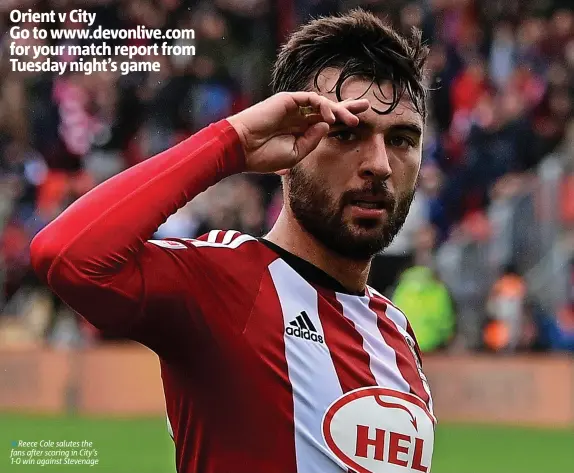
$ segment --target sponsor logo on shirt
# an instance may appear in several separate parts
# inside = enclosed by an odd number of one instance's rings
[[[302,311],[296,318],[289,323],[285,330],[287,335],[322,344],[324,343],[323,336],[318,333],[314,325],[305,311]]]
[[[434,417],[429,412],[424,402],[414,395],[380,387],[369,387],[355,390],[344,395],[332,403],[324,415],[322,425],[323,438],[330,451],[349,468],[358,473],[429,473],[431,464],[434,440]]]

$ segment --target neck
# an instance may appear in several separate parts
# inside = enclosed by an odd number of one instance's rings
[[[271,230],[264,238],[314,265],[341,283],[344,287],[353,292],[360,292],[364,290],[367,282],[370,266],[370,260],[358,261],[346,258],[334,252],[323,245],[304,229],[286,207],[283,208],[275,224]]]

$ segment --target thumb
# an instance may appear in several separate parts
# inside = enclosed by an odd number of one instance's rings
[[[329,131],[329,124],[325,122],[319,122],[309,127],[303,135],[297,138],[294,144],[294,149],[296,156],[297,162],[303,159],[317,147],[321,140]]]

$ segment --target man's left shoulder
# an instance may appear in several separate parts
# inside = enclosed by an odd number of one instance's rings
[[[414,352],[417,362],[421,362],[421,354],[417,339],[415,334],[405,313],[388,298],[369,286],[367,286],[367,292],[370,297],[385,304],[385,314],[394,324],[399,332],[405,339],[410,349]]]
[[[366,286],[366,294],[372,299],[380,302],[384,304],[388,309],[386,310],[395,311],[399,314],[401,318],[404,318],[404,322],[408,323],[406,316],[402,310],[398,306],[393,303],[393,301],[375,289],[370,286]]]

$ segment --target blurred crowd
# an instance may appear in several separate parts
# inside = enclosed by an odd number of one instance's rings
[[[574,8],[569,0],[368,0],[4,0],[0,6],[0,345],[49,343],[58,346],[83,346],[103,338],[91,327],[84,324],[54,295],[43,289],[30,269],[28,246],[34,235],[79,196],[111,176],[167,148],[200,129],[269,96],[269,71],[278,47],[292,28],[311,17],[360,6],[387,17],[405,33],[419,27],[431,49],[428,65],[428,81],[432,89],[423,160],[418,190],[406,225],[389,249],[375,259],[369,283],[396,301],[408,314],[424,351],[478,349],[502,352],[574,349]],[[110,72],[53,74],[10,71],[9,44],[49,44],[47,39],[11,40],[9,10],[32,8],[36,11],[63,10],[80,7],[98,13],[94,26],[119,29],[144,25],[150,28],[194,28],[196,55],[141,58],[161,62],[161,72],[120,74]],[[274,176],[240,175],[228,178],[193,200],[158,229],[156,237],[194,237],[215,228],[262,234],[272,226],[282,205],[279,180]],[[545,292],[545,285],[561,285],[560,295],[549,304],[536,295]],[[548,254],[555,255],[557,272],[539,270]],[[497,239],[512,216],[512,238]],[[530,221],[517,203],[534,202]],[[529,274],[544,274],[534,292]],[[88,26],[69,23],[53,28],[83,28]],[[546,232],[540,238],[529,237],[539,228]],[[550,174],[559,176],[555,181],[544,178]],[[548,188],[555,193],[544,201]],[[489,277],[480,277],[486,266]],[[455,265],[456,253],[463,262]]]

